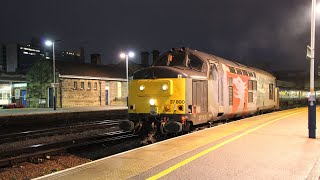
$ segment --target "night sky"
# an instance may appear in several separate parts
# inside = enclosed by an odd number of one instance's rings
[[[308,70],[309,62],[306,58],[306,47],[310,42],[310,20],[311,0],[242,0],[225,0],[221,1],[207,0],[191,1],[175,0],[137,0],[133,1],[117,0],[109,0],[105,1],[99,0],[79,0],[75,1],[67,0],[54,0],[50,1],[36,0],[25,1],[11,0],[0,0],[0,11],[1,22],[0,27],[0,42],[6,43],[11,42],[19,42],[27,44],[32,37],[51,38],[64,40],[55,46],[59,50],[75,49],[81,46],[85,48],[86,61],[90,61],[88,55],[92,53],[101,53],[104,64],[120,62],[118,55],[121,50],[133,50],[139,54],[133,61],[140,62],[140,52],[157,49],[163,52],[173,47],[188,47],[206,52],[245,64],[260,67],[265,67],[271,70]],[[316,48],[320,47],[317,44],[320,31],[316,30]],[[316,60],[319,60],[320,54],[316,49]]]

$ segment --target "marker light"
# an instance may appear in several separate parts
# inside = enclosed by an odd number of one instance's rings
[[[168,89],[167,83],[166,85],[165,83],[162,87],[162,90],[165,91]]]
[[[150,105],[153,106],[155,105],[156,101],[155,99],[150,99],[149,102]]]
[[[140,91],[142,91],[146,88],[142,85],[139,87]]]

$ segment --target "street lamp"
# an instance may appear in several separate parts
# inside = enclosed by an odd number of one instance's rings
[[[126,61],[126,72],[127,86],[127,98],[129,93],[128,80],[129,82],[128,75],[129,72],[128,67],[128,60],[130,56],[130,58],[134,57],[134,52],[130,52],[132,51],[128,52],[124,52],[120,54],[120,58],[124,59],[125,57]],[[127,104],[128,102],[128,97],[127,99]]]
[[[315,27],[316,7],[316,0],[312,0],[311,22],[311,42],[310,47],[308,46],[307,56],[310,60],[310,95],[308,101],[308,124],[309,134],[309,138],[316,138],[316,101],[314,89],[314,65],[315,37]]]
[[[48,41],[45,41],[45,45],[50,46],[52,46],[53,62],[53,107],[55,111],[56,109],[56,102],[55,87],[55,82],[56,84],[55,77],[55,53],[54,46],[55,42],[50,40],[46,40]]]

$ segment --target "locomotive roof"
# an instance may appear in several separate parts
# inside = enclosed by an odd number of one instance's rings
[[[263,70],[258,69],[253,67],[250,67],[234,61],[228,60],[225,59],[214,55],[210,54],[195,50],[189,49],[189,51],[205,60],[209,61],[210,62],[218,62],[229,65],[233,67],[240,68],[247,70],[250,70],[259,73],[271,76],[273,76],[272,74]]]

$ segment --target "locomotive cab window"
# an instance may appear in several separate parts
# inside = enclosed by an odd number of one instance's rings
[[[192,54],[189,54],[188,56],[187,67],[188,67],[197,71],[204,72],[206,72],[206,66],[204,62],[205,61],[203,61],[196,56]]]
[[[170,53],[163,55],[159,60],[155,62],[154,66],[181,66],[185,67],[185,52],[170,52]]]

